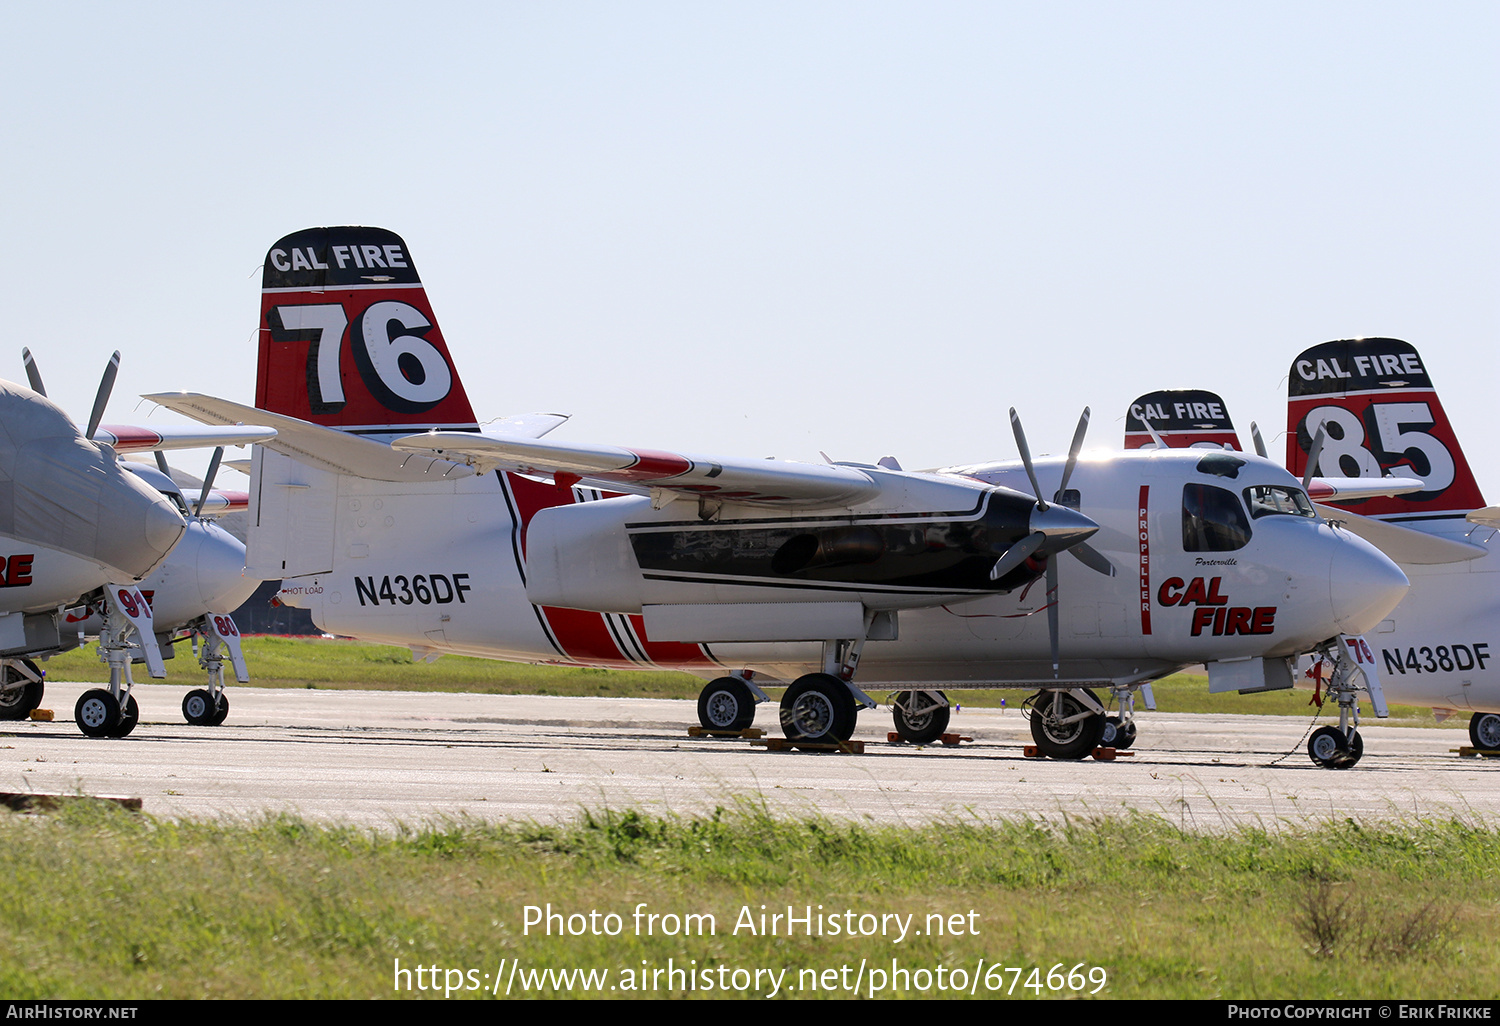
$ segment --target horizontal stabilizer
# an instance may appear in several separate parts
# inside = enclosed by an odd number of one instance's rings
[[[873,498],[882,490],[874,478],[860,469],[844,466],[749,459],[727,460],[696,457],[675,453],[517,437],[505,439],[459,432],[434,432],[397,438],[390,445],[400,452],[471,462],[481,473],[496,469],[546,476],[569,476],[601,487],[644,494],[659,490],[691,498],[783,507],[847,506]]]
[[[154,394],[143,397],[176,412],[208,424],[234,424],[256,419],[275,428],[275,437],[263,443],[270,450],[284,454],[309,465],[338,474],[388,481],[425,482],[469,476],[474,472],[471,467],[438,459],[411,459],[409,453],[395,451],[387,444],[347,432],[201,394],[179,392]]]
[[[1333,478],[1313,477],[1309,484],[1308,493],[1314,501],[1335,502],[1384,496],[1392,496],[1421,491],[1425,486],[1422,480],[1409,477],[1353,478]]]
[[[1418,565],[1448,564],[1479,558],[1489,553],[1489,547],[1454,538],[1435,535],[1353,513],[1315,502],[1315,509],[1327,520],[1340,523],[1343,527],[1379,548],[1386,556],[1399,564]]]

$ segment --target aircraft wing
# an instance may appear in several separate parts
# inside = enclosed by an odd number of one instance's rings
[[[678,496],[784,507],[847,505],[871,499],[882,490],[876,480],[858,468],[774,460],[705,458],[672,452],[550,441],[537,438],[488,436],[462,432],[433,432],[396,438],[390,445],[400,452],[471,463],[481,474],[497,469],[554,477],[568,483],[583,481],[605,488],[639,493],[668,492]]]
[[[1400,564],[1425,565],[1454,563],[1478,558],[1490,553],[1487,546],[1449,537],[1430,534],[1385,521],[1359,515],[1335,507],[1314,503],[1316,511],[1327,520],[1335,522],[1377,547],[1392,560]]]
[[[1308,489],[1309,497],[1316,502],[1342,502],[1360,499],[1398,495],[1420,491],[1427,486],[1422,480],[1408,477],[1331,478],[1313,477],[1309,483]]]
[[[266,441],[276,436],[275,428],[252,426],[261,418],[256,418],[249,422],[237,422],[228,426],[165,426],[152,428],[122,425],[100,425],[93,436],[95,441],[112,446],[118,454],[250,444]]]
[[[153,394],[142,397],[181,414],[210,425],[231,425],[252,420],[275,428],[276,436],[261,443],[270,449],[330,472],[387,481],[428,482],[445,477],[467,477],[475,471],[461,462],[411,460],[409,453],[395,451],[387,444],[358,435],[202,394],[178,392]]]

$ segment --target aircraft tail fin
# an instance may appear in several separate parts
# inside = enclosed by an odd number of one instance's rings
[[[1183,390],[1158,390],[1142,396],[1129,406],[1126,419],[1124,442],[1126,449],[1153,447],[1157,444],[1150,433],[1154,431],[1169,448],[1191,447],[1240,449],[1238,438],[1223,401],[1217,394],[1206,390],[1187,389]]]
[[[1334,504],[1367,516],[1406,520],[1452,517],[1486,505],[1421,359],[1413,345],[1389,337],[1332,341],[1307,349],[1294,360],[1289,374],[1287,468],[1299,478],[1304,473],[1311,442],[1320,424],[1326,429],[1316,474],[1329,479],[1394,475],[1421,479],[1426,487],[1420,492],[1341,501]]]
[[[307,228],[282,238],[268,252],[263,270],[256,408],[356,433],[400,432],[406,434],[427,429],[478,430],[475,417],[404,240],[388,230],[366,227]]]

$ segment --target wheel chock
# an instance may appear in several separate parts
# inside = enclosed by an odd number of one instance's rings
[[[714,730],[700,726],[689,726],[687,736],[694,737],[735,738],[752,739],[764,736],[764,730],[753,727],[735,731]]]
[[[973,742],[973,737],[952,733],[943,733],[936,742],[946,747],[958,746],[963,742]],[[893,744],[908,744],[912,743],[904,740],[897,731],[890,731],[887,735],[887,742]]]
[[[37,708],[30,711],[29,718],[35,722],[52,722],[54,718],[53,710]]]
[[[1449,750],[1458,753],[1462,758],[1495,758],[1500,757],[1500,750],[1475,748],[1471,746],[1463,746],[1459,748]]]
[[[1038,746],[1034,745],[1025,745],[1023,748],[1023,758],[1032,759],[1045,758],[1040,752]]]
[[[1128,757],[1133,756],[1134,752],[1129,750],[1122,749],[1118,749],[1111,747],[1099,747],[1094,749],[1092,756],[1096,761],[1112,761],[1119,757]]]
[[[765,737],[752,740],[752,745],[763,747],[770,751],[782,752],[795,750],[814,752],[824,752],[844,754],[864,754],[864,742],[856,740],[832,742],[795,741],[790,739]]]

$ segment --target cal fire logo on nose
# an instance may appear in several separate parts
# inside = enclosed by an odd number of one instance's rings
[[[1208,629],[1213,636],[1238,635],[1274,634],[1274,619],[1277,607],[1253,607],[1230,606],[1228,597],[1221,593],[1222,577],[1209,578],[1195,577],[1190,583],[1174,576],[1163,582],[1157,594],[1158,603],[1167,607],[1192,605],[1196,607],[1193,612],[1191,636],[1200,636]]]

